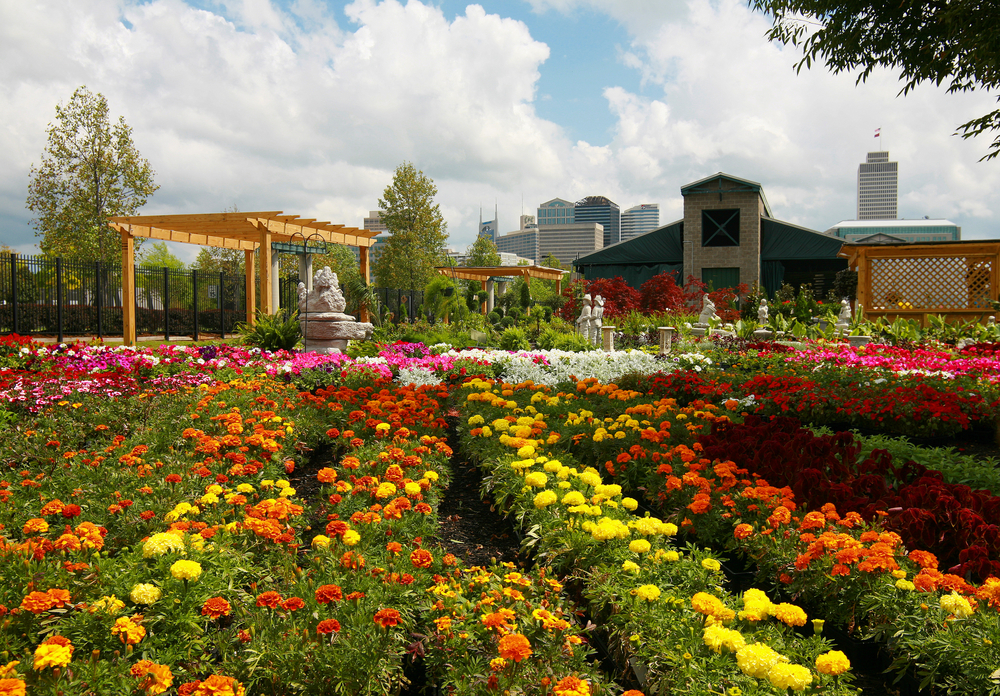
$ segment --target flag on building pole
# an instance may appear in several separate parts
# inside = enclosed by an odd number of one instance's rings
[[[876,128],[875,131],[874,137],[876,138],[880,137],[880,128]]]

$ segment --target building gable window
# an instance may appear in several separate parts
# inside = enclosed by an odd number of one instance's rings
[[[715,210],[702,210],[702,247],[716,247],[739,246],[740,242],[740,209],[719,209]]]

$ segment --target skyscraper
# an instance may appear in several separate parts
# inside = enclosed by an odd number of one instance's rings
[[[621,214],[621,242],[653,230],[659,227],[659,204],[641,204],[628,209]]]
[[[621,230],[620,225],[621,217],[619,206],[603,196],[589,196],[577,202],[574,208],[575,223],[598,223],[603,226],[604,234],[604,247],[621,241]]]
[[[889,161],[889,151],[867,152],[867,161],[859,165],[858,174],[858,203],[857,220],[897,219],[898,187],[898,163]]]
[[[482,221],[482,208],[480,212],[480,219],[478,232],[478,236],[481,237],[485,236],[495,243],[496,243],[499,236],[498,225],[498,206],[495,209],[494,219],[489,221]]]
[[[537,210],[537,225],[561,225],[572,224],[575,222],[574,215],[574,203],[560,198],[556,198],[541,204]]]

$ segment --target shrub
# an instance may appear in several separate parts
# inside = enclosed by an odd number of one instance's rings
[[[255,325],[244,324],[237,325],[237,330],[243,343],[266,351],[287,350],[292,350],[298,342],[300,335],[300,329],[296,312],[288,314],[284,309],[280,309],[271,316],[258,310]]]
[[[641,306],[644,311],[665,311],[676,310],[684,307],[684,297],[681,288],[677,286],[672,273],[664,272],[656,275],[641,285]]]
[[[499,323],[500,327],[504,329],[508,329],[514,326],[515,322],[515,318],[509,315],[502,318]]]
[[[524,331],[520,328],[512,327],[506,329],[502,334],[500,340],[500,348],[503,350],[513,351],[524,350],[530,350],[530,344]],[[510,318],[508,316],[505,320]]]
[[[557,337],[554,342],[553,349],[571,352],[585,352],[597,349],[588,340],[581,335],[576,333],[564,334]]]
[[[496,311],[492,311],[487,314],[487,319],[490,323],[494,325],[498,324],[501,320],[501,315]]]

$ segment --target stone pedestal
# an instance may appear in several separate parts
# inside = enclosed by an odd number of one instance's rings
[[[601,326],[602,336],[602,347],[605,352],[614,352],[613,341],[613,333],[617,327],[611,326]]]
[[[669,352],[671,348],[675,327],[663,326],[665,327],[658,327],[659,335],[659,354],[663,355]]]
[[[767,329],[758,329],[753,332],[754,338],[759,341],[773,340],[775,336],[771,330]]]
[[[847,336],[848,340],[851,347],[860,347],[867,344],[872,340],[870,336]]]

